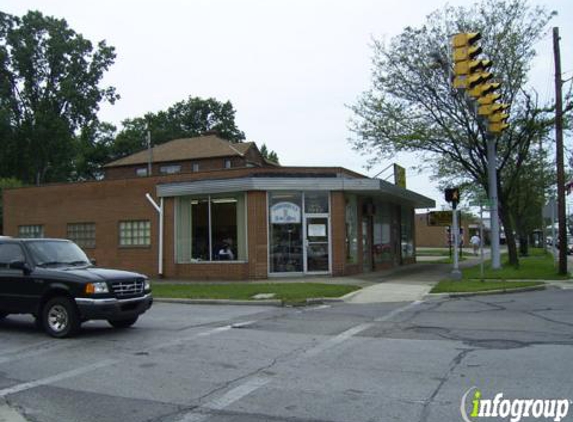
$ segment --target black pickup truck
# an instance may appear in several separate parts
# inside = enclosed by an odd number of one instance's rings
[[[0,241],[0,320],[11,314],[32,314],[36,319],[36,324],[41,327],[50,335],[58,338],[72,336],[78,332],[82,322],[95,319],[106,320],[114,327],[123,328],[133,325],[141,314],[148,310],[153,302],[149,281],[144,275],[123,271],[99,268],[95,267],[80,248],[72,241],[60,239],[17,239],[2,237]]]

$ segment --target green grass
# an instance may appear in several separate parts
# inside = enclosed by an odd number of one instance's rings
[[[465,293],[486,291],[493,290],[506,290],[543,285],[543,282],[529,281],[492,281],[466,280],[459,281],[441,280],[431,291],[431,293]]]
[[[161,282],[157,282],[152,285],[154,297],[161,298],[215,299],[251,300],[254,295],[261,293],[276,293],[274,299],[278,299],[288,303],[303,302],[308,298],[339,297],[359,289],[357,286],[314,283],[246,283],[211,284],[202,283],[198,284],[169,284]]]
[[[568,279],[568,275],[559,275],[555,266],[553,258],[551,254],[547,253],[542,249],[538,249],[530,248],[530,256],[526,257],[520,257],[519,262],[519,269],[508,264],[506,254],[502,255],[502,268],[498,270],[491,270],[491,261],[486,261],[484,265],[484,279],[505,280],[551,280]],[[480,279],[480,266],[478,265],[462,270],[464,279]]]

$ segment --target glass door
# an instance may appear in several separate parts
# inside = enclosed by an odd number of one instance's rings
[[[305,216],[306,240],[306,272],[321,273],[329,273],[329,220],[328,216],[309,216]]]

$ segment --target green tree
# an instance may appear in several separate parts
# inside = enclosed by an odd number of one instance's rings
[[[237,128],[235,121],[235,111],[230,101],[220,102],[213,98],[205,99],[190,96],[187,100],[179,102],[171,106],[167,110],[154,113],[148,113],[141,117],[127,119],[122,122],[123,127],[116,139],[112,151],[114,158],[125,156],[146,148],[147,142],[147,132],[149,128],[153,145],[157,145],[174,139],[199,136],[207,132],[214,132],[222,138],[232,142],[242,142],[245,138],[245,134]]]
[[[260,149],[261,155],[267,160],[274,163],[279,164],[279,160],[278,155],[275,151],[271,150],[269,150],[265,143],[263,143]]]
[[[112,160],[112,153],[116,136],[116,127],[109,123],[98,121],[89,126],[83,128],[79,135],[75,138],[76,154],[73,164],[73,172],[70,178],[78,181],[85,180],[101,179],[103,176],[103,166]]]
[[[0,12],[0,176],[17,178],[27,183],[39,183],[67,180],[73,171],[73,160],[76,153],[75,136],[80,129],[98,120],[96,114],[102,101],[114,102],[118,98],[113,87],[100,88],[99,84],[105,71],[112,65],[115,58],[114,49],[101,40],[95,49],[91,42],[72,30],[64,20],[46,16],[37,11],[30,11],[21,18]]]
[[[0,178],[0,234],[4,234],[3,227],[3,193],[4,189],[22,187],[24,183],[14,178]]]
[[[553,14],[542,7],[531,7],[526,0],[485,0],[469,8],[447,6],[429,16],[421,28],[407,28],[387,45],[379,41],[374,42],[373,87],[351,108],[354,112],[351,128],[357,136],[352,141],[355,148],[367,154],[389,157],[400,151],[419,152],[426,166],[439,179],[457,184],[478,184],[486,193],[488,189],[486,134],[464,96],[452,91],[449,71],[452,67],[449,48],[451,34],[463,32],[481,32],[483,52],[495,63],[491,71],[502,84],[502,101],[511,104],[510,128],[495,140],[498,153],[498,189],[500,215],[508,242],[510,263],[518,265],[517,251],[513,231],[510,200],[512,191],[519,184],[522,167],[531,157],[531,146],[548,135],[553,123],[552,110],[540,107],[528,84],[528,72],[535,54],[534,46],[542,37]]]

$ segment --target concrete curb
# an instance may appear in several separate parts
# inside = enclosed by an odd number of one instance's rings
[[[280,300],[242,300],[220,299],[191,299],[169,298],[154,298],[154,302],[162,303],[185,304],[192,304],[215,305],[228,305],[271,306],[283,306],[283,302]]]
[[[547,290],[547,285],[524,287],[512,289],[503,289],[483,291],[478,292],[440,293],[430,293],[425,296],[425,298],[448,297],[466,297],[488,295],[503,294],[507,294],[523,292]]]

